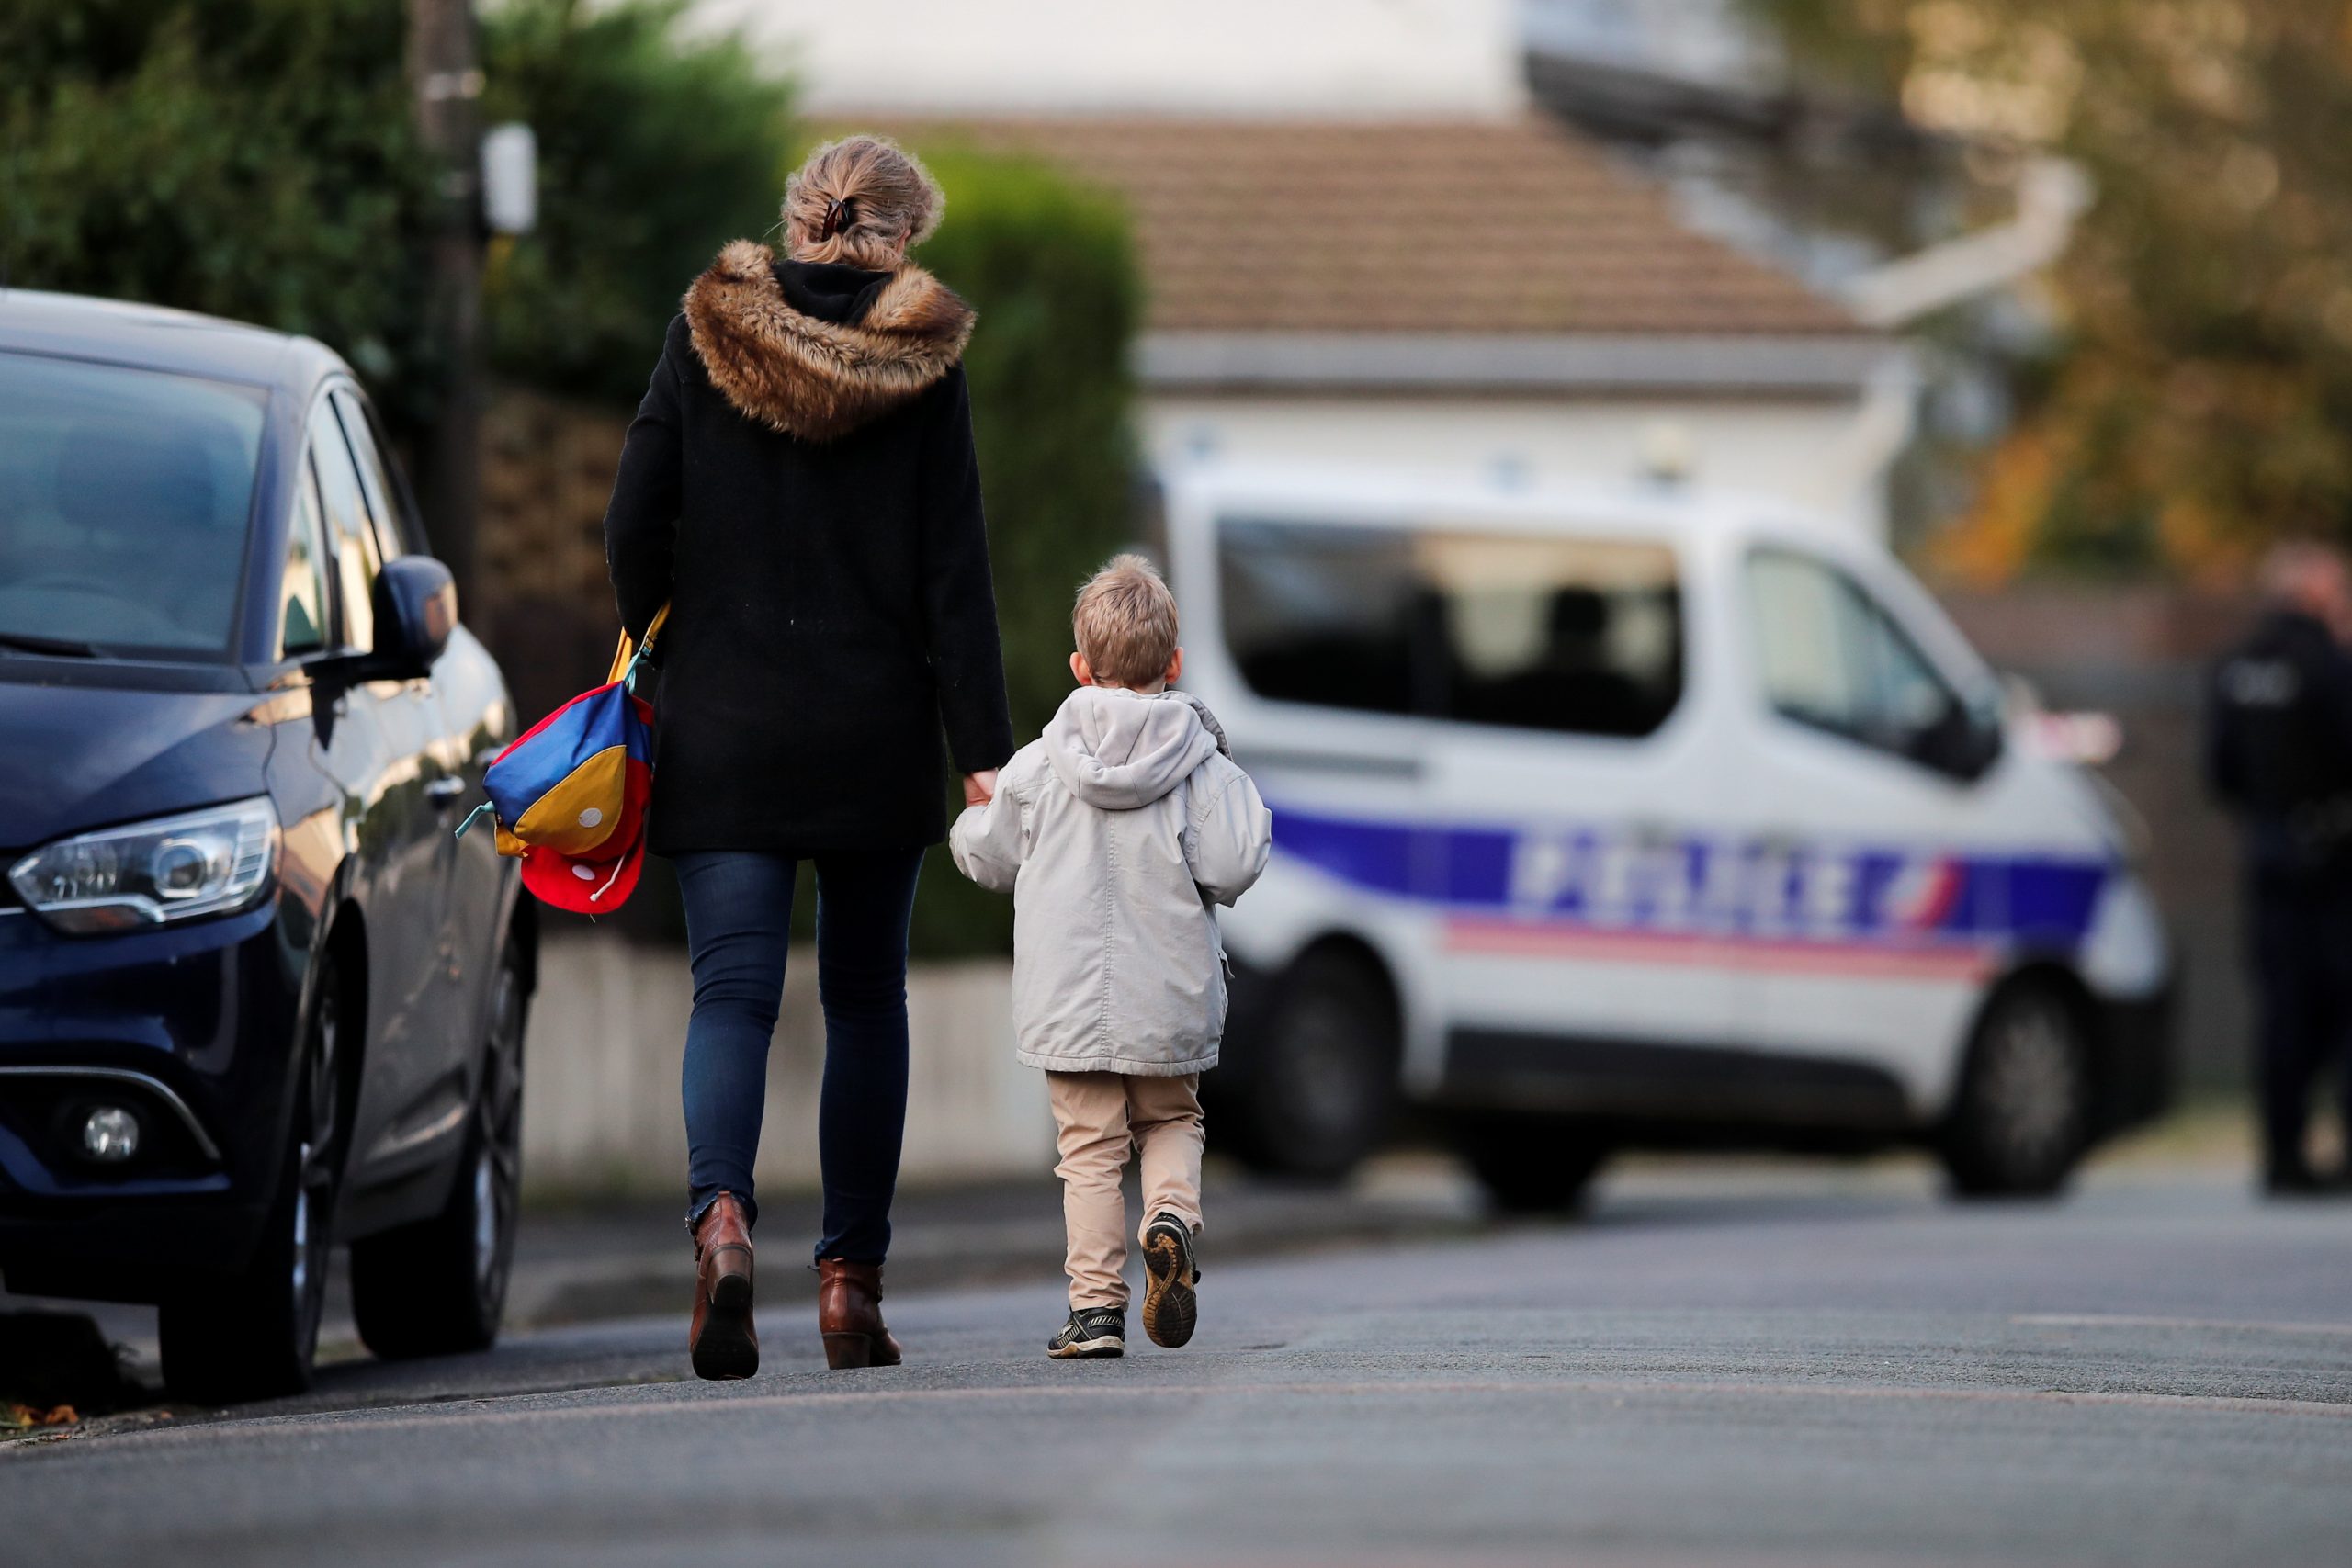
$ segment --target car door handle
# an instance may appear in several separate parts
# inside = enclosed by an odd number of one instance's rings
[[[462,798],[468,787],[465,779],[458,776],[446,776],[430,781],[424,788],[425,797],[438,809],[447,809]]]

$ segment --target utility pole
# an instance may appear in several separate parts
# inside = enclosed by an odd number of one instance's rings
[[[457,581],[462,604],[475,580],[480,492],[479,442],[481,410],[480,292],[483,237],[480,207],[480,101],[482,86],[472,0],[409,0],[408,62],[420,135],[434,164],[437,211],[429,255],[430,312],[442,370],[435,416],[420,446],[420,497],[433,547]]]

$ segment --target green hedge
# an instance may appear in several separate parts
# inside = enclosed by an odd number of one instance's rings
[[[1034,739],[1069,690],[1069,613],[1075,588],[1097,564],[1131,538],[1136,457],[1131,444],[1128,350],[1140,313],[1140,290],[1124,213],[1115,202],[1040,164],[967,152],[954,145],[917,147],[948,194],[945,220],[919,259],[973,304],[979,314],[967,361],[1015,739]],[[914,948],[922,956],[1010,950],[1011,900],[965,883],[942,850],[933,853],[915,910]]]
[[[412,425],[430,415],[424,258],[431,201],[403,76],[404,14],[401,0],[11,0],[0,8],[0,259],[14,285],[170,304],[313,335],[340,349],[373,383],[397,422]]]

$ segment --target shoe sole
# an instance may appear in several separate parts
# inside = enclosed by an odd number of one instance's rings
[[[877,1337],[865,1332],[854,1331],[837,1331],[821,1334],[829,1368],[832,1370],[848,1370],[873,1367],[894,1367],[900,1364],[899,1358],[893,1356],[887,1359],[876,1359]]]
[[[1155,1344],[1167,1348],[1182,1348],[1193,1337],[1197,1323],[1196,1270],[1187,1267],[1187,1248],[1180,1239],[1165,1230],[1156,1230],[1147,1236],[1144,1249],[1148,1285],[1141,1316],[1148,1336]]]
[[[1108,1359],[1124,1358],[1124,1339],[1098,1339],[1059,1348],[1049,1348],[1049,1356],[1053,1359]]]
[[[747,1275],[731,1273],[721,1276],[713,1287],[703,1331],[693,1348],[692,1365],[697,1376],[707,1381],[732,1381],[753,1377],[759,1363],[758,1347],[752,1334],[752,1289]]]

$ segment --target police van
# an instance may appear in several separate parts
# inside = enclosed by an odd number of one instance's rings
[[[1185,618],[1186,684],[1212,705],[1275,813],[1273,864],[1221,925],[1235,981],[1224,1065],[1208,1081],[1216,1133],[1260,1168],[1331,1177],[1363,1157],[1406,1103],[1446,1128],[1498,1204],[1540,1210],[1571,1202],[1613,1149],[1692,1142],[1848,1150],[1911,1140],[1935,1148],[1960,1194],[2053,1192],[2092,1142],[2162,1107],[2171,956],[2121,813],[2089,773],[2035,749],[2005,716],[2004,689],[1922,589],[1881,548],[1834,523],[1774,503],[1673,491],[1518,491],[1391,476],[1205,467],[1167,478],[1164,551]]]

